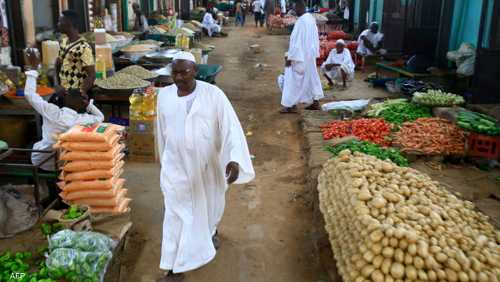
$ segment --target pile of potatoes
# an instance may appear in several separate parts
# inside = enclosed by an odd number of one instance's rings
[[[323,214],[338,269],[345,282],[372,281],[378,282],[405,281],[468,281],[493,282],[500,281],[500,233],[488,221],[488,217],[474,209],[473,203],[458,198],[446,190],[439,182],[433,181],[430,177],[411,168],[400,167],[388,161],[383,161],[371,156],[346,150],[340,153],[338,157],[327,162],[319,176],[319,191],[320,207]]]

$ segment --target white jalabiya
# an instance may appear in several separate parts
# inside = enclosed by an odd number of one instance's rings
[[[214,34],[212,33],[220,33],[221,31],[221,26],[217,24],[213,17],[211,13],[207,12],[206,12],[203,18],[202,25],[205,29],[207,29],[208,34],[210,37]]]
[[[216,253],[212,241],[212,237],[223,214],[225,203],[225,193],[228,187],[226,183],[225,170],[228,163],[233,161],[239,164],[240,170],[236,185],[251,181],[255,175],[245,137],[237,116],[225,94],[216,86],[197,80],[195,90],[191,95],[195,95],[191,109],[187,108],[188,101],[178,96],[175,84],[164,88],[159,93],[157,105],[157,128],[158,146],[161,162],[161,176],[160,183],[164,198],[165,209],[160,268],[178,273],[193,270],[211,261]]]
[[[326,61],[322,64],[321,69],[328,77],[335,81],[341,82],[342,78],[341,69],[347,74],[347,80],[351,80],[354,78],[355,66],[354,62],[353,62],[351,54],[347,48],[343,49],[342,53],[338,53],[336,47],[330,51],[330,52],[328,57]],[[326,64],[338,64],[341,66],[334,67],[329,71],[326,70]]]
[[[365,56],[370,56],[374,55],[373,52],[366,47],[363,40],[361,39],[363,35],[364,36],[371,42],[373,46],[378,46],[379,42],[383,40],[384,35],[380,32],[374,33],[369,29],[367,29],[362,32],[358,38],[358,44],[357,53],[362,55]],[[381,49],[378,53],[385,53],[385,50]]]
[[[280,4],[281,12],[282,14],[286,14],[287,10],[286,12],[286,0],[280,0]]]
[[[56,141],[54,136],[65,132],[75,125],[80,124],[88,124],[99,123],[103,121],[104,116],[100,110],[93,104],[93,100],[91,100],[87,108],[87,113],[80,114],[72,109],[64,107],[60,108],[54,104],[50,103],[46,101],[36,93],[38,72],[36,71],[26,71],[25,95],[25,99],[43,119],[42,132],[42,139],[33,145],[33,150],[51,150]],[[33,152],[31,158],[33,165],[40,165],[50,154],[37,152]],[[40,166],[43,170],[51,171],[55,170],[55,165],[54,161],[48,161]]]
[[[287,58],[292,61],[291,67],[285,68],[285,74],[282,98],[281,104],[286,107],[291,107],[300,103],[311,103],[324,97],[321,82],[316,65],[316,59],[320,56],[319,49],[319,40],[318,31],[314,17],[308,13],[306,13],[298,18],[291,35]]]

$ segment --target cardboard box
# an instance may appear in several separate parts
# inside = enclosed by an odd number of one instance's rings
[[[153,134],[153,136],[156,131],[155,130],[155,120],[150,121],[146,121],[140,120],[141,121],[134,120],[130,120],[129,125],[129,134]]]
[[[155,123],[154,121],[132,121],[131,119],[128,133],[127,144],[129,155],[129,160],[143,162],[156,162],[159,160],[157,151]]]

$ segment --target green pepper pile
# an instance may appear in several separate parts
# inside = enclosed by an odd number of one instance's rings
[[[70,207],[63,216],[63,219],[68,220],[76,219],[80,217],[84,214],[85,211],[80,208],[76,205],[71,205]]]
[[[50,224],[44,223],[40,225],[40,229],[43,235],[48,236],[49,236],[56,233],[64,228],[64,226],[60,223],[56,223]]]
[[[457,125],[462,128],[470,131],[488,135],[500,135],[500,126],[497,125],[498,121],[493,117],[475,112],[467,111],[460,111],[458,114]]]
[[[43,260],[38,263],[38,271],[32,271],[34,267],[35,262],[34,262],[32,253],[28,252],[21,252],[13,253],[8,251],[3,253],[0,257],[0,281],[13,282],[57,282],[49,277],[48,270]]]
[[[396,164],[400,166],[407,167],[409,164],[408,160],[396,149],[392,148],[383,148],[375,144],[369,142],[353,140],[345,143],[339,144],[335,146],[329,146],[325,149],[329,152],[334,156],[336,156],[342,151],[347,149],[353,152],[359,152],[377,157],[378,159],[385,160],[390,160]]]
[[[397,125],[401,125],[402,123],[415,120],[419,118],[432,117],[432,113],[430,108],[413,103],[401,103],[399,104],[393,104],[389,106],[380,112],[380,116],[386,121]]]
[[[409,102],[404,99],[394,99],[392,100],[388,100],[384,102],[371,105],[369,111],[367,112],[367,116],[372,117],[381,117],[386,121],[396,125],[400,125],[405,122],[413,121],[419,118],[428,117],[432,117],[432,110],[428,107]]]

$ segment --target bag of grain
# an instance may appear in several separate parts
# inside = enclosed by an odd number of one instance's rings
[[[107,179],[115,177],[119,177],[123,172],[124,161],[121,161],[111,169],[99,170],[94,170],[68,173],[64,171],[60,173],[59,180],[69,181],[90,180],[103,179]]]
[[[71,199],[71,204],[85,205],[92,206],[116,206],[120,204],[122,200],[127,194],[128,190],[126,189],[120,189],[115,196],[108,198],[83,198],[72,200]]]
[[[119,143],[120,135],[116,134],[107,142],[59,142],[54,145],[54,149],[63,149],[67,151],[73,151],[96,152],[105,152],[110,150]]]
[[[78,151],[66,151],[61,154],[60,160],[72,161],[89,160],[94,160],[98,161],[105,160],[113,160],[123,151],[125,147],[123,144],[120,144],[115,146],[111,149],[107,151],[103,152]]]
[[[81,142],[104,142],[110,144],[113,140],[117,133],[123,131],[125,127],[117,125],[106,123],[100,123],[102,124],[82,125],[77,125],[73,127],[65,133],[59,135],[58,140],[64,142],[68,141]]]
[[[95,170],[109,170],[115,167],[122,159],[124,155],[123,154],[119,154],[113,160],[109,161],[72,161],[67,163],[63,166],[63,170],[67,172],[77,172]]]
[[[123,198],[118,205],[114,206],[91,206],[90,208],[90,212],[95,214],[96,213],[114,213],[112,214],[128,212],[129,208],[129,204],[132,200],[129,198]]]

